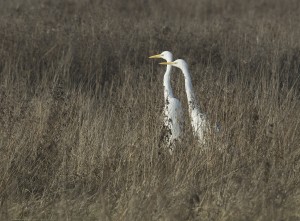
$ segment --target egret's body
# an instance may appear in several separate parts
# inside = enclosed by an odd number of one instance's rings
[[[171,153],[173,150],[175,141],[180,139],[182,132],[182,127],[183,123],[181,102],[174,96],[173,91],[171,85],[171,72],[172,66],[168,64],[166,71],[164,75],[163,83],[164,89],[164,123],[163,136],[162,138],[168,147]],[[165,51],[160,54],[149,57],[152,58],[162,58],[168,62],[172,62],[173,56],[171,52]]]
[[[185,79],[185,88],[187,96],[189,110],[189,114],[191,119],[191,123],[194,135],[196,135],[197,136],[200,143],[205,143],[205,134],[208,130],[208,124],[206,115],[203,113],[201,113],[200,108],[196,100],[195,95],[192,84],[191,77],[189,72],[188,65],[185,61],[181,59],[177,59],[176,61],[172,62],[163,62],[159,64],[162,64],[171,65],[181,69]]]

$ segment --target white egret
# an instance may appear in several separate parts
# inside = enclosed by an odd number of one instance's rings
[[[189,72],[188,65],[185,61],[181,59],[178,59],[172,62],[165,62],[159,63],[165,65],[170,65],[178,68],[181,69],[185,79],[185,88],[187,96],[188,103],[189,109],[189,113],[191,120],[192,127],[194,135],[198,137],[199,142],[203,144],[205,143],[205,133],[208,132],[209,126],[207,118],[205,114],[201,112],[198,104],[196,100],[194,91],[193,89],[191,77]]]
[[[168,147],[171,154],[174,148],[174,144],[176,140],[180,140],[180,137],[182,133],[182,127],[183,123],[182,110],[181,102],[174,96],[173,91],[171,85],[171,72],[172,66],[168,64],[166,71],[164,75],[163,83],[164,89],[164,119],[163,136],[162,138]],[[160,58],[165,60],[169,62],[173,61],[173,57],[172,53],[168,51],[165,51],[160,54],[154,55],[148,58]]]

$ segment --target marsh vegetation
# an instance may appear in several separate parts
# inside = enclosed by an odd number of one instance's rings
[[[0,14],[0,219],[47,220],[300,220],[300,81],[300,5],[298,1],[260,0],[256,1],[236,0],[141,1],[93,0],[28,0],[24,1],[12,0],[1,3]],[[164,70],[156,61],[149,60],[148,56],[159,53],[165,50],[171,50],[176,58],[183,58],[189,63],[194,87],[198,101],[213,123],[220,120],[223,132],[211,138],[208,149],[203,150],[191,134],[183,77],[178,69],[174,69],[172,84],[175,94],[182,101],[185,112],[185,138],[174,155],[159,153],[158,145],[162,123],[163,93],[162,81]]]

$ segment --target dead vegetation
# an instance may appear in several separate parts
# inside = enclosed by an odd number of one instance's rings
[[[300,54],[299,1],[260,0],[254,2],[244,0],[220,1],[214,0],[162,1],[118,1],[70,0],[66,1],[34,0],[21,1],[13,0],[3,3],[0,9],[0,180],[1,220],[185,220],[300,220],[300,129],[300,101],[299,97]],[[190,65],[193,82],[200,104],[213,122],[220,121],[222,125],[222,133],[211,138],[208,149],[203,151],[191,135],[188,116],[186,116],[186,137],[174,155],[159,154],[158,146],[162,122],[163,90],[162,81],[164,68],[149,60],[147,56],[169,49],[176,57],[186,59]],[[178,70],[174,70],[173,83],[176,94],[187,108],[183,77]]]

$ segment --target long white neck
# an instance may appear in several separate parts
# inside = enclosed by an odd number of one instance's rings
[[[167,67],[166,71],[164,75],[164,79],[163,83],[164,89],[164,96],[165,100],[169,97],[174,97],[173,92],[171,85],[171,65],[167,65]]]
[[[199,107],[195,97],[195,95],[192,84],[191,78],[189,73],[188,68],[186,68],[186,67],[182,69],[183,75],[184,73],[185,83],[185,88],[187,96],[188,103],[189,107],[189,111],[191,111],[195,109],[198,109]]]

